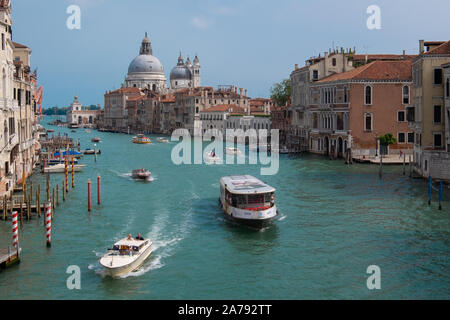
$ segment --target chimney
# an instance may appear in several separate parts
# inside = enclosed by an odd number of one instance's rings
[[[298,64],[295,64],[295,70],[299,69],[298,68]]]
[[[405,58],[406,54],[406,50],[403,50],[403,58]]]
[[[326,58],[328,58],[328,52],[324,52],[325,59]]]
[[[245,97],[247,97],[247,89],[245,89]]]
[[[419,40],[419,54],[423,54],[424,52],[424,40]]]
[[[239,91],[240,91],[239,98],[242,99],[243,92],[243,88],[240,88]]]

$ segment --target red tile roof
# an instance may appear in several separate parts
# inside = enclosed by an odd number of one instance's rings
[[[22,44],[15,42],[13,42],[14,47],[17,48],[28,48],[28,47]]]
[[[446,41],[448,42],[445,42],[433,49],[425,53],[424,54],[424,55],[441,54],[450,54],[450,41]]]
[[[108,94],[125,93],[133,93],[140,94],[141,92],[139,88],[135,87],[127,87],[125,88],[121,88],[113,91],[107,92]]]
[[[223,104],[221,105],[217,105],[209,108],[202,111],[200,112],[224,112],[241,113],[245,113],[245,109],[234,104]]]
[[[316,82],[317,83],[324,83],[345,80],[412,80],[412,76],[411,69],[412,61],[408,60],[402,60],[398,61],[374,61],[365,65],[344,73],[335,74]]]

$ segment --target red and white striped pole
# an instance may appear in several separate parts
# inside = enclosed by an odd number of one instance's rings
[[[49,201],[45,203],[45,213],[46,229],[46,233],[47,247],[51,247],[51,202]]]
[[[13,240],[13,245],[18,251],[18,212],[16,211],[15,210],[12,214],[12,222]]]

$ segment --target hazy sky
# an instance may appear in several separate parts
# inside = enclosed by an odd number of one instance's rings
[[[69,105],[74,95],[78,95],[83,105],[103,103],[104,91],[119,88],[126,75],[129,63],[138,54],[141,41],[146,30],[151,40],[154,53],[164,65],[167,79],[181,49],[184,57],[198,55],[202,66],[202,85],[216,86],[222,84],[233,84],[247,89],[251,97],[268,96],[272,84],[288,77],[296,62],[303,66],[306,59],[328,50],[333,44],[337,47],[356,47],[358,53],[401,53],[404,48],[410,54],[417,53],[419,39],[432,40],[448,40],[450,36],[450,0],[316,0],[312,1],[288,0],[75,0],[12,0],[13,18],[13,40],[26,45],[32,49],[32,69],[38,68],[39,83],[44,86],[44,107]],[[66,10],[71,3],[81,7],[81,30],[69,30],[66,26],[67,15]],[[378,5],[381,9],[381,30],[370,30],[366,27],[367,9],[371,5]]]

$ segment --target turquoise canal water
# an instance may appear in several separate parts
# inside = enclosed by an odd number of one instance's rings
[[[427,184],[422,180],[412,180],[402,175],[402,167],[385,167],[383,179],[378,178],[378,167],[356,164],[352,166],[314,156],[295,158],[281,156],[279,174],[261,178],[259,165],[174,166],[169,158],[174,144],[158,144],[154,135],[152,145],[137,145],[130,143],[131,135],[79,131],[72,133],[68,129],[51,127],[76,139],[80,138],[83,148],[93,147],[91,137],[98,136],[103,140],[99,145],[102,152],[95,164],[93,156],[85,156],[81,162],[88,166],[76,176],[76,186],[54,213],[52,249],[46,249],[43,218],[24,221],[20,233],[20,243],[23,249],[21,264],[0,272],[0,299],[291,299],[367,299],[414,298],[423,299],[450,298],[449,260],[450,200],[446,192],[443,212],[437,209],[437,195],[434,191],[432,207],[427,205]],[[220,177],[233,174],[253,174],[277,188],[277,203],[280,215],[272,227],[260,232],[233,225],[224,220],[218,205]],[[139,271],[121,279],[104,278],[98,260],[115,241],[137,231],[153,240],[156,250]],[[102,204],[97,207],[93,191],[93,212],[87,212],[87,180],[92,179],[94,192],[97,173],[102,176]],[[381,290],[368,291],[366,270],[371,264],[381,267]],[[77,264],[81,270],[81,290],[68,290],[66,268]],[[154,174],[154,181],[150,183],[135,182],[129,176],[133,168],[146,167]],[[11,223],[0,221],[0,247],[11,245]],[[35,189],[38,182],[44,187],[44,180],[40,172],[33,176]],[[52,184],[63,182],[63,174],[51,176]]]

